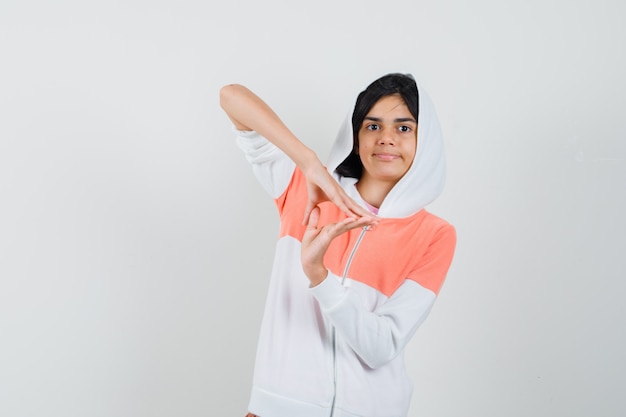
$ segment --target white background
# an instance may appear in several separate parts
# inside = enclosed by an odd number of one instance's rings
[[[457,254],[434,310],[405,352],[415,388],[410,416],[446,417],[451,416],[624,416],[625,373],[626,207],[626,46],[625,5],[622,0],[434,1],[194,1],[1,1],[0,19],[0,417],[98,417],[243,416],[246,412],[256,341],[279,222],[271,200],[261,191],[233,140],[230,124],[218,104],[218,89],[228,82],[244,83],[265,99],[292,129],[324,159],[334,135],[357,93],[376,77],[392,71],[412,72],[429,92],[437,107],[445,137],[449,167],[447,189],[429,209],[457,226]]]

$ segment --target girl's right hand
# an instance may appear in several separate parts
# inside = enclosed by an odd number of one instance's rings
[[[328,272],[324,264],[324,256],[332,240],[344,233],[354,229],[368,226],[371,223],[364,217],[357,219],[349,217],[335,223],[331,223],[323,225],[319,225],[320,215],[320,211],[319,207],[314,207],[307,222],[307,228],[302,238],[301,251],[301,258],[303,269],[310,281],[311,287],[316,286],[326,278]]]

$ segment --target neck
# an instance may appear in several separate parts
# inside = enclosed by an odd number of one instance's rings
[[[379,208],[387,195],[392,189],[396,182],[391,182],[376,180],[368,177],[364,174],[361,179],[356,183],[356,187],[360,195],[365,201],[371,205]]]

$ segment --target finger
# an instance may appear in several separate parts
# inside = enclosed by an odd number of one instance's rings
[[[302,224],[306,226],[307,225],[312,211],[314,207],[316,207],[315,203],[310,200],[307,203],[307,205],[304,212],[304,216],[302,220]]]
[[[371,221],[375,221],[377,218],[375,215],[365,208],[356,203],[354,200],[350,199],[349,204],[349,208],[360,218],[367,218],[373,220]]]
[[[378,222],[379,218],[369,211],[359,205],[353,200],[349,196],[345,196],[347,203],[342,200],[337,201],[333,203],[349,218],[355,220],[365,220],[368,224],[373,225]]]
[[[351,230],[364,227],[371,225],[371,221],[367,218],[361,218],[354,220],[346,219],[338,224],[341,233]]]
[[[362,218],[364,217],[369,219],[373,222],[376,221],[376,216],[374,215],[368,210],[361,206],[357,203],[342,190],[342,195],[336,197],[333,201],[347,216],[355,218]]]
[[[349,217],[356,218],[362,217],[358,212],[351,207],[359,208],[360,206],[350,198],[347,194],[338,184],[333,184],[335,185],[324,190],[324,192],[329,201],[336,205],[343,213]]]
[[[346,218],[339,222],[325,225],[323,229],[328,235],[331,240],[348,231],[359,228],[370,226],[370,220],[363,218],[358,219]]]
[[[351,199],[347,196],[338,196],[333,198],[328,198],[332,203],[337,206],[337,208],[347,216],[354,219],[361,217],[361,216],[354,212],[347,203]]]
[[[307,229],[316,229],[319,223],[320,211],[319,207],[315,206],[310,211],[310,213],[308,217],[307,225]]]

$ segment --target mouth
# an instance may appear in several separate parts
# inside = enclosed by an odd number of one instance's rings
[[[376,159],[384,161],[392,161],[399,158],[401,157],[398,155],[386,153],[376,153],[372,156]]]

